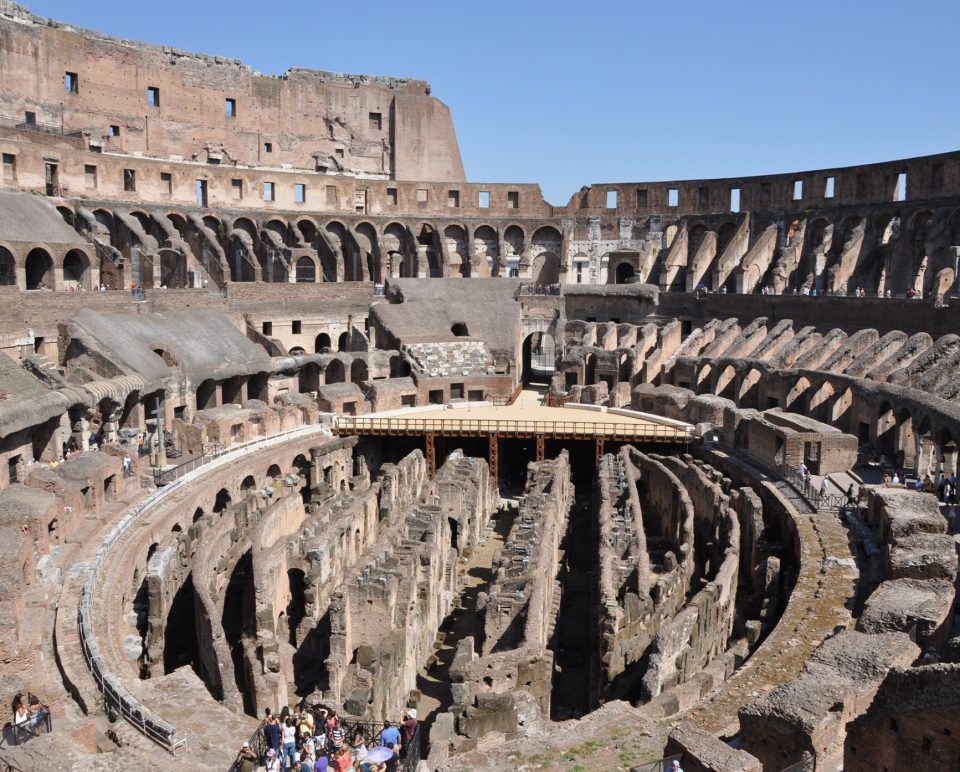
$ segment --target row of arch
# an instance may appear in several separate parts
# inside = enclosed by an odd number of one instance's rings
[[[85,248],[58,249],[44,245],[28,245],[23,249],[18,250],[12,245],[0,243],[0,286],[15,286],[26,290],[49,289],[74,289],[91,290],[96,289],[96,276],[92,270],[91,258]]]
[[[797,371],[790,374],[772,373],[751,363],[720,360],[698,361],[690,388],[699,393],[710,393],[733,400],[740,408],[761,410],[774,407],[807,416],[858,437],[859,442],[895,460],[899,466],[916,469],[920,475],[937,468],[956,472],[960,430],[954,408],[944,413],[876,383],[863,383],[852,377],[818,371]],[[876,395],[878,388],[887,395]]]

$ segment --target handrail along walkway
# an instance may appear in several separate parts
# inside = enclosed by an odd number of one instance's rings
[[[214,465],[224,465],[268,447],[316,435],[329,436],[329,427],[322,425],[311,425],[260,438],[228,451],[181,476],[175,481],[155,492],[130,510],[113,528],[104,540],[89,567],[81,590],[77,619],[78,633],[85,662],[109,710],[115,711],[145,736],[175,756],[187,750],[186,733],[161,717],[137,699],[109,669],[100,652],[93,625],[93,599],[98,578],[107,556],[119,540],[148,511],[176,491],[209,470]]]
[[[383,418],[338,416],[334,428],[339,435],[416,435],[429,433],[451,436],[482,436],[497,434],[501,436],[530,437],[540,435],[571,439],[588,439],[689,442],[693,437],[693,428],[668,426],[649,422],[632,424],[579,421],[552,421],[534,420],[389,417]]]

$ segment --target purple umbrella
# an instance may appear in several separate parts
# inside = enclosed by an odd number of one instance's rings
[[[376,746],[369,749],[367,755],[364,759],[365,762],[378,763],[384,762],[392,758],[394,751],[391,749],[384,746]]]

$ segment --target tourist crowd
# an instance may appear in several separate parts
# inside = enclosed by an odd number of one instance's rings
[[[356,731],[349,734],[335,711],[316,705],[295,711],[285,707],[278,716],[270,708],[266,709],[258,745],[264,750],[261,756],[246,741],[239,752],[233,767],[240,772],[253,772],[258,766],[265,767],[267,772],[394,772],[398,769],[418,731],[417,711],[413,709],[404,710],[396,726],[387,720],[376,738],[378,744],[369,746],[362,732]]]

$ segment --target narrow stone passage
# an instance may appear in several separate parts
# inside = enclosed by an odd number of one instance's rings
[[[582,486],[577,489],[577,501],[571,510],[569,528],[563,544],[564,558],[558,579],[563,587],[555,635],[555,663],[552,688],[551,707],[553,720],[578,718],[590,711],[590,681],[591,659],[594,649],[594,614],[596,598],[594,565],[597,555],[595,524],[592,518],[589,491]]]
[[[492,565],[495,552],[502,547],[518,512],[518,501],[504,498],[504,508],[491,517],[492,528],[486,541],[459,566],[462,573],[460,602],[446,618],[438,633],[443,639],[442,644],[431,659],[418,675],[417,686],[422,695],[418,708],[421,722],[429,729],[436,715],[448,709],[452,703],[449,676],[449,669],[455,655],[458,643],[465,637],[481,635],[483,627],[482,620],[477,613],[477,600],[479,593],[486,591],[493,577]]]

